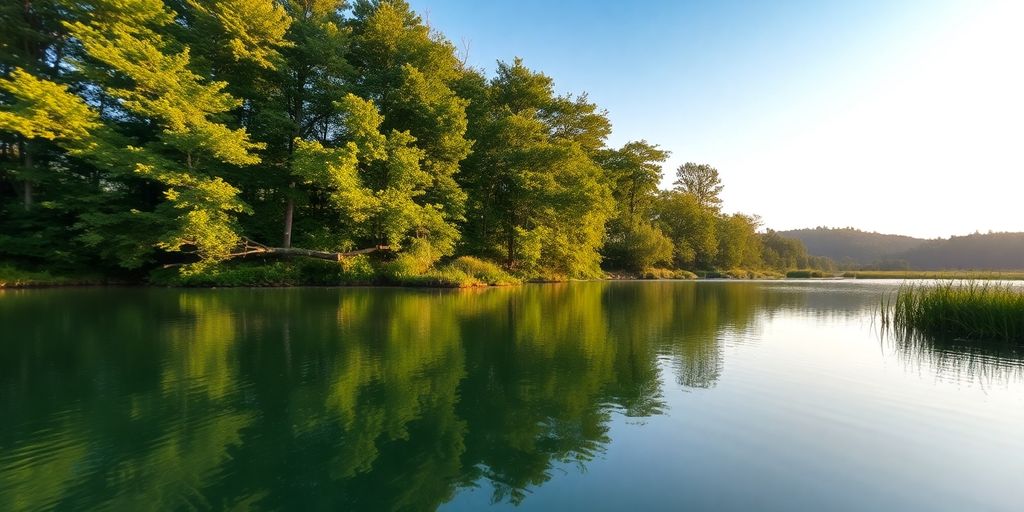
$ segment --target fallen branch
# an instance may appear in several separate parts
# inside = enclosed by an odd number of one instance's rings
[[[254,254],[288,257],[293,257],[297,256],[334,261],[341,261],[345,258],[363,254],[390,250],[390,247],[386,245],[380,245],[373,247],[350,251],[342,252],[336,252],[322,251],[298,248],[271,247],[246,239],[243,244],[241,251],[228,255],[228,258],[242,257]]]

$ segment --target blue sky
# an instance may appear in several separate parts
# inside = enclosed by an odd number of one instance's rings
[[[1024,216],[1012,214],[1020,190],[1024,190],[1024,100],[1024,35],[1024,3],[1009,1],[705,2],[495,1],[411,0],[412,7],[458,46],[468,43],[470,64],[492,73],[496,61],[522,57],[527,65],[554,78],[558,92],[586,93],[609,112],[613,125],[612,146],[642,138],[672,151],[663,186],[669,186],[674,168],[685,161],[705,162],[718,167],[725,183],[725,210],[761,214],[767,227],[783,229],[824,224],[931,237],[991,230],[1024,231]]]

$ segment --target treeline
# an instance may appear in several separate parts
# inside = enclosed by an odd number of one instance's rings
[[[785,269],[828,263],[810,258],[800,242],[771,233],[761,234],[757,217],[720,213],[718,172],[706,165],[681,165],[675,190],[660,192],[661,168],[669,153],[643,140],[612,149],[605,144],[611,128],[607,113],[585,95],[556,95],[551,77],[527,68],[519,59],[499,63],[493,77],[468,66],[453,44],[432,29],[401,0],[343,2],[334,0],[29,0],[0,6],[0,258],[18,265],[144,275],[155,267],[177,266],[184,274],[204,272],[240,257],[304,257],[343,261],[374,252],[374,265],[402,275],[424,274],[440,261],[464,254],[492,260],[523,277],[597,278],[608,268],[638,270],[656,266],[695,269],[747,267]]]
[[[862,231],[852,228],[818,228],[781,232],[782,235],[800,240],[812,254],[829,258],[844,270],[1024,270],[1024,233],[979,233],[930,240],[899,235],[893,235]]]

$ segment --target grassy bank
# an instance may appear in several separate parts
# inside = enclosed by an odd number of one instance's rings
[[[82,275],[74,276],[54,274],[48,271],[30,271],[7,265],[0,265],[0,288],[19,288],[65,286],[80,286],[105,284],[106,280],[99,276],[88,276]]]
[[[906,285],[902,287],[891,297],[882,302],[882,325],[902,335],[922,334],[933,337],[958,339],[1024,342],[1024,289],[1010,285],[975,281],[950,281],[937,286]]]
[[[980,280],[1024,280],[1024,271],[951,271],[848,271],[843,273],[841,277],[859,279],[918,279],[951,280],[963,279]]]
[[[705,279],[781,279],[785,277],[782,273],[772,270],[768,270],[762,269],[758,270],[746,269],[728,269],[722,270],[696,271],[696,275],[700,278]]]
[[[461,257],[436,267],[430,266],[423,268],[407,260],[399,259],[387,262],[374,262],[365,256],[357,256],[340,262],[306,259],[267,261],[251,261],[231,262],[199,270],[182,272],[179,268],[158,269],[150,275],[150,284],[162,286],[209,287],[273,287],[296,286],[347,286],[370,285],[455,288],[513,285],[522,282],[493,263],[471,257]]]

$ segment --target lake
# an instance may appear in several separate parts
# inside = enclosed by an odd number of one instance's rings
[[[119,288],[0,291],[0,510],[292,509],[297,510],[849,510],[1020,510],[1024,459],[1024,358],[1016,346],[899,340],[880,335],[876,317],[881,297],[897,286],[891,282],[583,282],[462,291],[350,288],[200,290]]]

